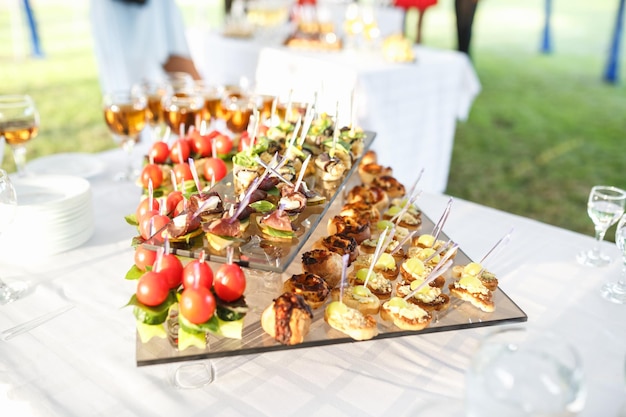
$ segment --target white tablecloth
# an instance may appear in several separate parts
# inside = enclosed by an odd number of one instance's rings
[[[424,174],[420,184],[425,191],[444,192],[447,185],[457,120],[466,120],[473,101],[480,90],[480,83],[467,56],[456,52],[415,47],[416,62],[403,64],[386,63],[379,52],[349,51],[338,53],[325,53],[296,51],[286,48],[264,48],[260,53],[256,76],[257,89],[263,93],[285,95],[291,88],[298,99],[309,100],[319,91],[320,109],[334,115],[338,103],[340,124],[349,124],[352,116],[351,101],[355,103],[358,126],[377,133],[377,139],[373,148],[378,152],[380,163],[394,168],[394,176],[404,183],[411,184],[423,168]]]
[[[122,217],[136,209],[139,191],[134,185],[111,181],[110,176],[123,166],[123,155],[118,151],[98,155],[112,167],[108,172],[92,180],[97,225],[92,240],[78,249],[46,259],[38,259],[34,236],[31,262],[18,264],[7,260],[0,262],[1,276],[28,279],[35,288],[26,298],[0,308],[0,331],[70,303],[77,307],[45,324],[8,341],[0,341],[0,411],[2,415],[82,417],[93,416],[252,416],[303,415],[336,416],[421,415],[424,410],[439,410],[442,416],[447,406],[461,404],[464,394],[464,373],[478,340],[488,329],[474,329],[212,360],[217,372],[217,381],[201,389],[183,390],[174,388],[170,379],[176,364],[135,367],[135,325],[131,310],[123,307],[136,285],[123,278],[134,260],[130,242],[133,232]],[[472,259],[480,258],[506,231],[515,226],[513,238],[490,267],[499,275],[502,289],[529,315],[528,327],[552,330],[576,345],[583,359],[589,393],[582,417],[616,416],[624,401],[624,362],[626,351],[626,307],[605,302],[598,294],[601,283],[617,279],[621,267],[617,261],[602,270],[579,266],[574,259],[579,249],[591,247],[592,238],[457,199],[444,229]],[[429,217],[438,218],[449,198],[443,195],[426,193],[417,201]],[[606,242],[602,248],[617,258],[617,248]]]

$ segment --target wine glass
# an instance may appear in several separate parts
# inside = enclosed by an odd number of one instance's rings
[[[4,95],[0,97],[0,137],[4,137],[5,141],[11,146],[16,167],[19,176],[25,176],[27,172],[25,168],[26,160],[26,149],[25,144],[37,135],[39,126],[39,114],[31,97],[27,95]]]
[[[163,99],[163,112],[165,121],[173,133],[177,134],[181,137],[185,135],[191,126],[199,127],[204,107],[204,97],[193,87],[177,87],[173,85]]]
[[[195,88],[204,99],[204,110],[203,108],[201,119],[205,124],[200,128],[201,134],[205,134],[208,132],[202,131],[204,126],[205,130],[216,123],[222,116],[221,101],[225,91],[223,86],[214,84],[204,80],[195,80]]]
[[[113,135],[115,141],[121,145],[127,155],[127,167],[125,171],[116,174],[115,179],[121,181],[132,180],[134,176],[133,161],[133,151],[137,142],[140,140],[140,133],[145,128],[147,121],[147,97],[141,89],[137,88],[117,91],[105,94],[103,99],[104,115],[106,123]]]
[[[623,263],[622,272],[618,281],[604,284],[601,290],[601,295],[606,299],[615,303],[622,304],[626,304],[626,215],[622,215],[622,216],[618,223],[615,235],[615,242],[621,254]]]
[[[15,189],[6,171],[0,168],[0,232],[5,229],[14,219],[17,209],[17,197]],[[0,279],[0,304],[5,304],[16,300],[21,297],[27,288],[27,285],[23,282],[16,282],[9,285]]]
[[[601,252],[600,245],[609,227],[616,223],[624,212],[626,201],[626,191],[613,186],[596,185],[592,188],[588,198],[587,211],[595,226],[595,244],[592,249],[580,252],[577,257],[578,262],[584,265],[597,267],[606,265],[610,263],[611,258]]]
[[[146,113],[150,132],[151,139],[154,141],[168,135],[168,131],[162,132],[166,127],[164,120],[162,101],[168,90],[168,83],[161,81],[149,80],[145,80],[136,87],[142,89],[147,98],[147,109]]]
[[[482,341],[472,360],[466,375],[466,415],[470,417],[508,417],[574,415],[584,408],[586,393],[583,370],[579,354],[571,344],[554,334],[521,327],[512,327],[501,329],[488,334]]]

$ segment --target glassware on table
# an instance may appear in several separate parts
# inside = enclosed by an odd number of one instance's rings
[[[0,98],[0,135],[12,149],[14,159],[18,175],[21,176],[26,176],[26,143],[37,136],[39,125],[39,114],[31,97],[27,95],[2,95]]]
[[[7,228],[14,218],[17,210],[17,197],[15,189],[6,171],[0,169],[0,233]],[[27,288],[27,284],[21,281],[17,281],[11,284],[3,282],[0,278],[0,304],[5,304],[19,299],[24,293]]]
[[[242,90],[232,90],[225,94],[221,102],[222,109],[227,128],[233,133],[238,135],[244,132],[247,128],[254,109],[259,109],[263,106],[260,101],[260,97],[251,95]]]
[[[225,90],[224,86],[213,84],[204,80],[197,80],[195,83],[195,88],[204,100],[204,107],[201,115],[201,119],[204,123],[203,126],[207,127],[214,125],[218,120],[222,118],[222,112],[221,103]],[[207,132],[202,132],[200,133],[204,134]]]
[[[558,416],[574,415],[583,409],[586,395],[583,370],[578,353],[569,343],[553,334],[545,333],[520,327],[500,329],[487,335],[482,341],[472,360],[466,375],[466,411],[468,417],[489,417]]]
[[[184,136],[192,125],[199,129],[204,105],[204,99],[194,87],[188,88],[173,88],[167,93],[163,99],[163,111],[165,121],[173,133]]]
[[[115,175],[115,180],[132,180],[135,176],[133,164],[133,151],[137,142],[140,140],[140,134],[147,124],[147,97],[141,89],[135,88],[131,89],[111,92],[104,95],[103,102],[105,120],[109,129],[113,134],[114,140],[123,148],[127,155],[127,169]]]
[[[615,303],[622,304],[626,304],[626,215],[622,215],[622,216],[618,223],[615,235],[615,242],[621,254],[623,265],[621,275],[617,281],[604,284],[601,290],[601,295],[606,299]]]
[[[601,252],[600,245],[608,229],[617,222],[624,212],[626,201],[626,191],[613,186],[597,185],[592,188],[588,198],[587,211],[589,216],[593,222],[595,227],[595,243],[592,249],[580,252],[577,257],[578,262],[584,265],[597,267],[607,265],[611,262],[611,258]]]
[[[164,119],[162,102],[164,97],[168,92],[169,84],[163,81],[145,80],[136,87],[142,89],[147,98],[147,109],[146,113],[147,117],[147,121],[150,129],[151,137],[153,141],[160,140],[168,134],[165,130],[166,126]]]

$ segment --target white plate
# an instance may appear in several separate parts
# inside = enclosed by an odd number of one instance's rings
[[[85,197],[90,193],[90,183],[86,180],[80,177],[60,175],[44,175],[40,176],[19,177],[12,180],[15,187],[18,201],[18,210],[21,208],[34,208],[38,210],[50,212],[55,211],[60,207],[63,209],[71,208],[74,204],[85,201]]]
[[[78,176],[84,178],[90,178],[99,174],[105,170],[105,163],[92,154],[86,153],[59,153],[38,158],[28,162],[26,168],[28,172],[39,175],[67,175]]]

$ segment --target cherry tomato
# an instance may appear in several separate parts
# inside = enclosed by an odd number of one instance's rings
[[[158,142],[153,143],[151,147],[148,155],[152,160],[153,163],[158,164],[164,164],[169,156],[170,152],[169,148],[166,142],[160,141],[156,141]]]
[[[163,173],[161,167],[155,164],[146,164],[142,170],[141,175],[141,181],[144,189],[149,189],[149,180],[152,180],[153,189],[160,187],[163,181]]]
[[[178,205],[183,199],[183,195],[181,191],[173,191],[168,194],[166,201],[166,209],[168,214],[172,214],[172,212],[175,216],[177,214],[175,210]]]
[[[187,162],[190,155],[190,147],[188,141],[184,139],[177,139],[173,144],[171,148],[170,154],[170,158],[173,163],[180,163]]]
[[[146,240],[150,239],[152,236],[154,234],[168,224],[172,220],[168,217],[157,213],[148,213],[142,217],[139,226],[140,235]],[[159,243],[163,241],[162,233],[160,233],[152,238],[155,242]]]
[[[156,306],[164,302],[168,296],[169,288],[163,274],[153,271],[148,271],[139,278],[137,285],[136,296],[139,302],[148,306]]]
[[[138,223],[144,215],[150,211],[159,211],[160,205],[158,199],[152,199],[152,205],[153,206],[149,207],[150,198],[144,198],[140,203],[136,211],[135,215]]]
[[[194,131],[190,140],[190,145],[192,153],[193,152],[201,157],[206,157],[211,156],[212,152],[212,148],[211,139],[208,135],[204,136],[198,132]]]
[[[232,139],[228,136],[223,134],[220,134],[214,138],[216,150],[219,155],[227,155],[231,151],[233,147],[233,143]]]
[[[216,308],[216,302],[214,296],[208,288],[202,287],[197,288],[188,288],[183,291],[180,297],[179,304],[179,312],[192,323],[199,324],[206,322],[213,316]]]
[[[219,181],[225,177],[227,173],[227,167],[224,161],[218,158],[210,157],[205,160],[203,175],[207,181],[211,181],[212,174],[215,178],[215,182]]]
[[[246,285],[246,278],[240,266],[236,264],[222,264],[216,273],[214,280],[214,289],[217,296],[221,299],[227,302],[235,301],[243,295]]]
[[[182,282],[184,288],[190,288],[205,287],[210,289],[212,286],[214,277],[213,272],[208,263],[203,260],[195,259],[184,266]]]
[[[251,143],[251,139],[246,130],[241,135],[239,139],[238,146],[237,148],[239,152],[249,148]]]
[[[191,169],[188,163],[178,163],[174,165],[173,170],[176,178],[176,182],[179,184],[187,180],[193,180],[193,177]]]
[[[163,254],[160,260],[154,266],[155,270],[163,274],[170,289],[179,287],[182,281],[183,275],[183,267],[182,263],[178,257],[173,254],[169,253],[167,254]]]
[[[152,267],[156,259],[156,252],[152,250],[146,248],[142,246],[137,246],[134,256],[134,262],[138,269],[142,271],[146,271],[147,269]]]

